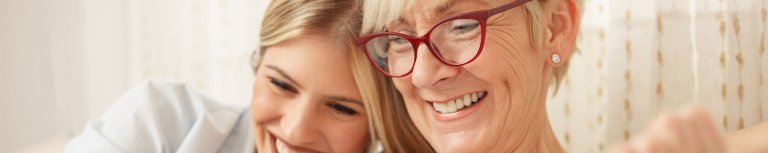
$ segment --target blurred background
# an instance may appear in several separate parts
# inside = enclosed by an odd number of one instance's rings
[[[257,47],[259,26],[268,0],[58,0],[0,0],[0,152],[39,150],[44,148],[54,150],[73,136],[79,134],[87,121],[97,117],[128,88],[144,80],[159,79],[179,80],[224,103],[248,105],[252,76],[249,62],[251,52]],[[586,0],[578,46],[580,51],[573,56],[568,73],[558,93],[551,96],[547,106],[557,135],[566,149],[572,152],[604,152],[611,144],[628,139],[642,131],[647,123],[664,111],[694,104],[701,104],[711,110],[713,120],[727,131],[733,131],[768,120],[768,58],[766,54],[766,0]]]
[[[580,51],[573,56],[560,92],[548,101],[548,111],[557,136],[567,150],[574,152],[603,152],[616,142],[621,142],[641,133],[651,121],[664,112],[695,104],[702,105],[710,110],[713,121],[727,131],[733,131],[768,121],[768,58],[766,53],[767,7],[768,0],[586,0],[581,29],[581,37],[577,45]]]
[[[0,152],[10,152],[41,143],[58,144],[81,132],[87,120],[97,117],[126,90],[139,82],[150,79],[160,79],[179,80],[222,102],[248,105],[253,75],[249,63],[251,52],[256,49],[261,18],[269,1],[257,0],[42,0],[0,0]]]

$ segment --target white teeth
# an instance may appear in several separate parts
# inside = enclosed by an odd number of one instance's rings
[[[275,146],[277,148],[275,148],[278,153],[287,153],[287,150],[285,145],[278,139],[277,141],[276,139]]]
[[[464,104],[465,106],[469,106],[474,102],[476,101],[476,98],[471,98],[472,97],[476,97],[477,95],[477,93],[472,93],[474,94],[468,94],[472,96],[470,96],[470,100],[466,100],[466,99],[465,97]]]
[[[465,107],[465,102],[461,101],[462,102],[458,101],[454,101],[457,108],[458,109],[463,109],[461,108]]]
[[[447,102],[447,108],[446,113],[452,113],[457,111],[457,109],[455,101],[449,101],[451,102]]]
[[[433,103],[433,107],[434,107],[436,111],[443,113],[445,112],[446,108],[447,107],[445,103]]]
[[[444,114],[453,113],[463,108],[471,106],[472,104],[477,102],[485,96],[486,92],[478,92],[474,93],[468,94],[453,100],[443,103],[432,103],[434,108],[437,112],[444,113]]]
[[[463,97],[463,101],[471,101],[471,96],[470,95],[472,94],[468,94]]]

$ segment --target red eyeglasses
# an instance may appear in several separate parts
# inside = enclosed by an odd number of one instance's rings
[[[482,52],[485,40],[487,19],[492,16],[519,6],[532,0],[518,0],[492,9],[476,11],[467,13],[446,19],[440,22],[424,35],[417,38],[405,34],[394,32],[385,32],[365,35],[355,40],[355,43],[363,49],[371,63],[375,65],[379,71],[390,77],[402,77],[406,76],[412,72],[414,67],[419,44],[423,43],[428,47],[432,54],[444,64],[452,66],[459,66],[467,64],[475,60]]]

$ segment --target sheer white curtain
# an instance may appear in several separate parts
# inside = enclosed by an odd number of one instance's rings
[[[700,104],[711,110],[715,122],[728,131],[733,131],[768,120],[768,56],[765,52],[767,22],[766,17],[767,0],[586,0],[581,37],[578,44],[580,51],[572,56],[571,66],[560,92],[549,100],[548,107],[556,133],[567,150],[575,152],[605,152],[611,144],[624,141],[640,133],[659,113],[691,104]]]
[[[0,62],[1,93],[0,122],[0,152],[9,152],[23,146],[43,141],[55,135],[65,138],[80,132],[87,120],[97,117],[123,92],[138,82],[150,79],[180,80],[214,98],[226,103],[248,105],[250,98],[253,72],[250,68],[250,55],[257,47],[259,26],[268,1],[258,0],[166,0],[159,1],[145,0],[2,0],[0,4],[0,46],[1,51]]]

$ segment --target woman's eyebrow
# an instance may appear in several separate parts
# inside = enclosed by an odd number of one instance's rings
[[[431,7],[429,8],[430,12],[434,12],[434,15],[441,14],[445,13],[446,11],[456,5],[457,1],[458,0],[449,0],[442,2],[438,2]]]
[[[448,1],[434,3],[428,10],[432,13],[434,13],[433,16],[436,15],[441,15],[445,13],[452,8],[458,4],[460,0],[446,0]],[[465,2],[474,3],[482,5],[488,5],[487,1],[468,1],[464,0],[460,2]],[[463,5],[465,4],[460,4]]]
[[[339,96],[327,96],[329,99],[342,102],[348,102],[356,104],[363,106],[365,105],[362,102],[362,101],[352,98],[345,97]]]
[[[301,85],[281,69],[276,66],[267,64],[267,65],[264,66],[275,71],[290,82],[299,88],[301,88]]]
[[[445,13],[446,11],[456,5],[457,1],[458,0],[449,0],[445,1],[430,3],[426,10],[428,10],[427,14],[431,15],[429,16],[434,16]],[[407,19],[408,17],[401,15],[395,20],[394,24],[391,24],[387,27],[391,27],[395,25],[413,25]]]

